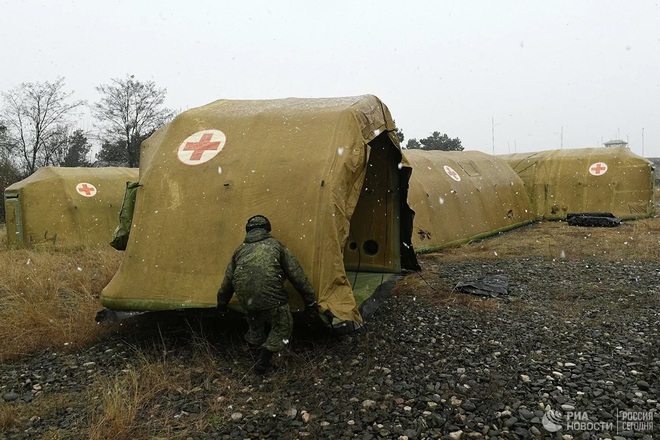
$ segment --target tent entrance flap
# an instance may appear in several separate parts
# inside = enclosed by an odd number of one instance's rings
[[[5,205],[6,227],[7,243],[10,248],[23,248],[23,235],[22,216],[20,202],[18,195],[5,196]]]
[[[364,183],[350,223],[349,237],[344,249],[344,264],[347,271],[401,272],[400,255],[400,214],[399,171],[400,155],[386,133],[382,133],[369,144],[370,150]]]

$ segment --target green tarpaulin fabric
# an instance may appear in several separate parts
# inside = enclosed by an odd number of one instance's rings
[[[417,252],[427,252],[462,243],[474,239],[482,238],[506,230],[521,226],[534,220],[530,202],[521,179],[506,162],[497,157],[476,151],[446,152],[416,150],[405,150],[404,154],[413,168],[409,192],[409,202],[415,213],[414,221],[413,244]]]
[[[125,250],[127,245],[133,216],[137,191],[140,183],[134,182],[127,182],[123,201],[119,215],[119,223],[114,231],[113,238],[111,242],[111,246],[118,250]]]
[[[103,306],[118,310],[163,310],[181,308],[213,307],[226,266],[235,248],[243,240],[245,221],[254,214],[266,215],[271,221],[274,236],[283,242],[300,261],[315,290],[321,311],[330,311],[337,319],[361,322],[359,307],[345,270],[391,273],[418,266],[411,243],[412,213],[406,202],[410,168],[401,156],[393,120],[386,106],[373,95],[343,98],[248,101],[221,100],[184,112],[142,144],[140,180],[130,236],[119,271],[102,293]],[[295,310],[302,305],[298,295],[292,294],[291,306]]]
[[[531,201],[535,216],[540,219],[565,219],[568,213],[593,212],[609,212],[622,219],[631,219],[651,216],[655,213],[654,200],[654,180],[653,167],[651,162],[633,153],[626,147],[565,149],[507,155],[499,156],[506,161],[522,179]]]
[[[108,246],[115,228],[127,181],[134,181],[138,179],[138,169],[115,167],[94,168],[74,167],[44,167],[39,169],[29,177],[6,188],[4,195],[7,218],[7,237],[9,246],[19,248],[32,248],[47,247],[64,248]]]

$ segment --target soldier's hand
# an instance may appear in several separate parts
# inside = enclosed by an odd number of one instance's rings
[[[219,317],[223,317],[227,314],[228,310],[228,305],[226,304],[218,304],[216,308],[217,313],[221,316]]]
[[[319,313],[318,309],[317,304],[315,301],[314,303],[306,305],[304,312],[304,313],[309,320],[315,320],[319,318]]]

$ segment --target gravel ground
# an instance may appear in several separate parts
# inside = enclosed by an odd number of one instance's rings
[[[208,319],[190,321],[143,318],[84,350],[58,353],[49,351],[0,366],[0,396],[20,408],[33,408],[34,416],[0,432],[2,438],[86,438],[95,403],[80,397],[102,377],[112,377],[138,362],[135,355],[190,365],[192,391],[163,392],[141,408],[133,438],[309,439],[405,439],[660,438],[659,393],[660,364],[658,319],[660,314],[660,267],[657,262],[617,262],[531,258],[448,261],[439,254],[420,257],[424,270],[401,281],[363,330],[349,335],[331,335],[298,328],[288,350],[276,360],[281,369],[263,379],[250,372],[254,360],[241,339],[242,321],[218,324]],[[508,274],[510,295],[500,298],[483,298],[451,291],[457,282],[490,274]],[[217,372],[210,377],[196,359],[206,345],[193,342],[202,333],[209,341]],[[38,402],[57,396],[79,396],[59,409],[42,410]],[[620,424],[624,410],[645,417],[651,411],[653,419],[630,427]]]

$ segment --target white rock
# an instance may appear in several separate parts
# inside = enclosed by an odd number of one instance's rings
[[[362,402],[362,407],[366,409],[373,408],[376,404],[376,402],[372,400],[367,399]]]
[[[450,402],[452,406],[456,406],[456,407],[461,405],[462,401],[462,400],[457,398],[456,396],[452,396],[450,399]]]
[[[231,414],[231,419],[235,421],[239,420],[243,418],[243,414],[240,412],[236,412]]]
[[[461,439],[463,432],[462,430],[458,430],[460,431],[456,431],[449,433],[449,435],[450,439],[454,440],[458,440]]]

